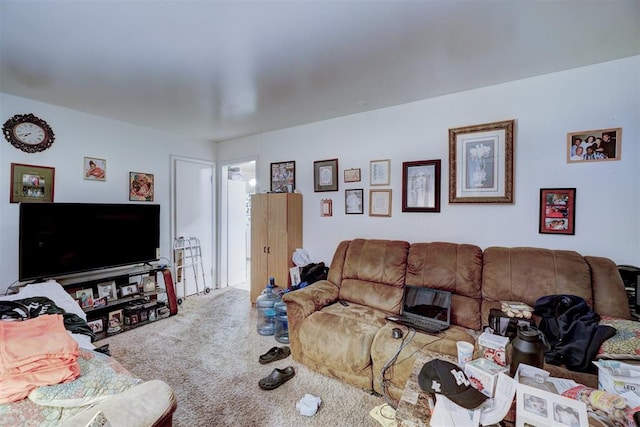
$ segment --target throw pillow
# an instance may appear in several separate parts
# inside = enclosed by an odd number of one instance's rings
[[[40,405],[59,407],[75,407],[98,403],[114,395],[124,391],[142,382],[142,380],[135,378],[113,358],[90,350],[80,349],[78,360],[80,368],[80,377],[71,382],[47,386],[42,386],[32,391],[29,395],[30,400]]]
[[[616,335],[610,338],[603,343],[598,353],[597,358],[604,359],[625,359],[640,360],[640,322],[630,320],[601,316],[600,324],[611,326],[617,330]]]

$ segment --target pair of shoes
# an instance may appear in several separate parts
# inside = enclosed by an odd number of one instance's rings
[[[259,357],[259,363],[265,364],[288,357],[290,354],[290,349],[287,345],[283,347],[275,347],[271,348],[268,352],[260,356]]]
[[[293,377],[295,374],[294,368],[290,366],[283,369],[279,369],[277,368],[272,371],[270,375],[266,377],[259,380],[259,387],[264,390],[272,390],[277,388],[284,383]]]

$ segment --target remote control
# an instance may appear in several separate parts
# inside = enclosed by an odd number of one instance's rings
[[[338,302],[345,307],[349,306],[349,305],[346,301],[340,300]]]

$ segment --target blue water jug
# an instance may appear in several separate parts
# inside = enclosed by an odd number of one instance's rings
[[[275,340],[280,343],[285,344],[289,343],[287,308],[286,303],[280,298],[274,305],[275,313]]]
[[[274,294],[273,290],[275,287],[275,282],[273,277],[269,277],[269,282],[264,292],[256,299],[257,315],[257,332],[261,335],[274,335],[275,331],[275,314],[276,314],[274,306],[276,302],[279,298]]]

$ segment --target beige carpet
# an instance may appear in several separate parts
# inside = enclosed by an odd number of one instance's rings
[[[95,342],[98,346],[109,342],[112,355],[134,375],[144,379],[162,379],[173,388],[177,396],[178,408],[174,415],[174,425],[179,427],[194,426],[372,426],[381,426],[368,414],[372,408],[384,403],[384,399],[315,372],[293,361],[292,357],[264,365],[258,364],[258,357],[274,346],[282,346],[272,337],[260,336],[256,331],[256,312],[249,302],[249,291],[230,288],[212,290],[210,294],[185,298],[177,315]],[[263,391],[258,386],[259,379],[268,375],[275,368],[294,366],[297,375],[274,391]],[[307,393],[320,397],[323,403],[314,417],[301,416],[296,409],[296,403]]]

